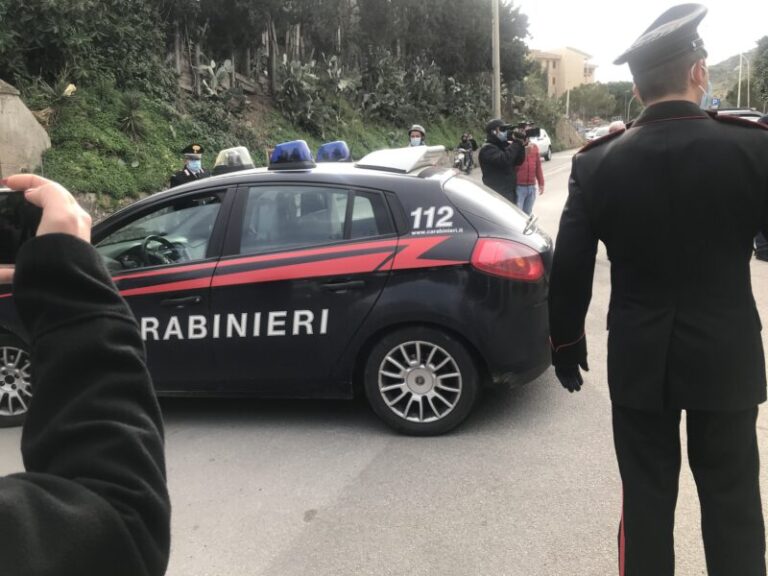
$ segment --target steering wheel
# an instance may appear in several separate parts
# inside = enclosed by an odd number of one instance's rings
[[[153,242],[161,244],[170,250],[172,254],[178,255],[177,247],[170,241],[162,236],[154,235],[148,235],[143,241],[140,247],[140,255],[142,260],[146,265],[161,264],[169,264],[173,263],[173,260],[158,252],[149,249],[149,245]]]

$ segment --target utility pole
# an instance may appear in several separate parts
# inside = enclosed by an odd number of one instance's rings
[[[744,57],[744,61],[745,59],[747,63],[747,108],[751,108],[750,93],[751,95],[750,79],[751,73],[750,66],[750,62],[748,58]]]
[[[739,69],[738,85],[737,96],[737,108],[740,108],[741,104],[741,89],[742,75],[742,71],[743,61],[742,63],[743,54],[740,53],[740,61],[738,69]]]
[[[495,118],[501,117],[500,73],[500,48],[499,25],[499,0],[491,0],[492,6],[492,47],[493,79],[492,87],[493,95],[493,113]]]

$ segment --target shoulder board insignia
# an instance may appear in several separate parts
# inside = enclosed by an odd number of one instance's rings
[[[719,115],[715,113],[712,117],[717,121],[732,124],[738,125],[746,127],[762,129],[768,129],[768,125],[762,124],[756,121],[749,120],[745,118],[733,115]]]

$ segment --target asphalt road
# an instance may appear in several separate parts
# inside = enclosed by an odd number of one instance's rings
[[[304,402],[184,400],[164,401],[169,479],[174,508],[172,557],[168,573],[173,576],[342,576],[379,575],[470,576],[604,576],[617,573],[615,544],[622,492],[613,454],[605,365],[605,315],[609,292],[608,263],[601,251],[587,328],[591,368],[581,393],[569,394],[558,385],[552,370],[522,389],[488,393],[467,422],[449,436],[421,439],[398,436],[381,424],[363,402]],[[684,465],[676,535],[678,575],[706,575],[700,538],[698,505],[691,476]],[[565,198],[571,153],[561,153],[545,164],[546,192],[533,207],[542,227],[554,235]],[[0,474],[20,469],[19,430],[0,430]],[[762,318],[768,318],[768,264],[754,261],[752,276]],[[762,462],[768,462],[768,419],[764,410],[760,420]],[[768,465],[762,471],[764,502],[768,516]]]

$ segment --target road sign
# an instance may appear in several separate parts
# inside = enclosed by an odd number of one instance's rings
[[[719,106],[721,102],[722,101],[718,98],[713,97],[712,102],[712,108],[719,108]]]

